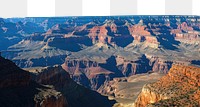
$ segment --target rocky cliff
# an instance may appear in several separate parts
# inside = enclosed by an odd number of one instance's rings
[[[108,80],[112,79],[114,73],[108,70],[107,70],[99,65],[99,63],[85,59],[75,59],[73,60],[66,60],[64,64],[62,65],[63,69],[65,69],[71,76],[76,82],[94,90],[98,89],[104,82],[105,81],[110,81]]]
[[[195,107],[200,106],[200,97],[199,90],[200,83],[199,85],[200,79],[200,69],[199,67],[189,66],[173,65],[168,74],[160,79],[160,80],[154,83],[145,85],[144,86],[141,92],[135,102],[134,106],[139,107],[150,106],[148,107],[156,106],[154,107],[167,106],[188,106]]]
[[[32,80],[31,79],[31,75],[30,73],[19,68],[12,62],[1,57],[0,58],[0,97],[1,95],[0,102],[0,106],[5,107],[67,107],[68,105],[66,100],[61,93],[55,90],[53,86],[39,84]]]
[[[116,102],[108,100],[108,98],[104,96],[103,96],[96,92],[88,89],[78,84],[71,79],[69,74],[60,66],[56,66],[54,67],[48,67],[41,70],[40,73],[35,76],[35,80],[40,83],[43,84],[53,85],[55,88],[57,90],[61,92],[67,100],[70,107],[77,107],[81,106],[90,107],[110,107]]]

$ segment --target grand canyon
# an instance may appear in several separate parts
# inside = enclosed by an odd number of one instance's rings
[[[167,16],[116,16],[70,17],[54,17],[0,18],[0,107],[200,107],[200,16],[175,16],[171,15]]]

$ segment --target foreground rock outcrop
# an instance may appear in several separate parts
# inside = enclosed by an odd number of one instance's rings
[[[12,62],[1,57],[0,58],[0,105],[2,107],[68,107],[67,101],[66,100],[61,93],[55,90],[53,86],[39,84],[32,80],[31,79],[31,75],[30,73],[19,68]]]
[[[180,106],[196,107],[200,106],[200,69],[199,67],[189,66],[173,65],[168,74],[160,79],[160,80],[152,84],[148,84],[144,86],[141,92],[135,102],[134,106],[139,107],[143,107],[147,106],[152,107],[171,106],[175,106],[182,107]]]

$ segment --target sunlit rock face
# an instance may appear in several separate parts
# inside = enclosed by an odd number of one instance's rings
[[[160,80],[154,83],[145,85],[144,86],[141,92],[135,102],[134,106],[138,107],[143,106],[148,106],[152,107],[156,106],[186,106],[184,105],[191,106],[199,106],[200,104],[200,98],[199,89],[200,83],[199,85],[200,77],[200,69],[199,67],[189,66],[173,65],[168,74],[160,79]]]

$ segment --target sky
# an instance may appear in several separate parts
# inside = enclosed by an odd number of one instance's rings
[[[121,15],[200,15],[200,0],[1,0],[0,7],[0,17],[8,18],[9,17],[44,17],[65,16],[100,16]]]

